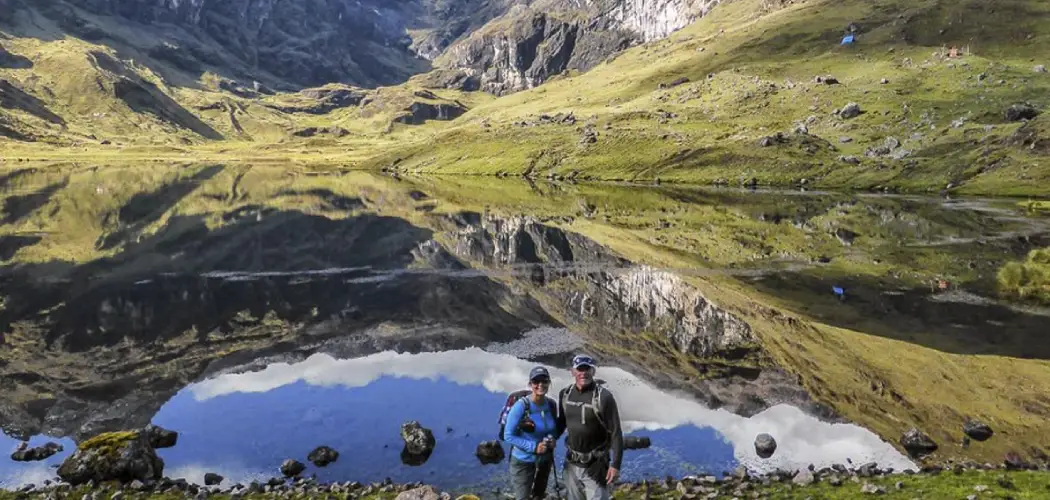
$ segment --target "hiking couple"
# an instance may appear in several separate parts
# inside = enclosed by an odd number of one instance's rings
[[[612,394],[594,379],[596,363],[590,356],[580,355],[573,358],[571,372],[575,383],[559,391],[556,408],[553,400],[547,397],[551,382],[550,374],[546,368],[538,366],[530,370],[529,391],[504,410],[506,419],[500,436],[512,446],[510,465],[515,500],[545,499],[549,475],[553,466],[555,445],[562,433],[566,431],[566,462],[563,474],[569,500],[610,500],[613,483],[618,476],[622,460],[623,438],[617,406]],[[508,403],[516,397],[514,393]]]

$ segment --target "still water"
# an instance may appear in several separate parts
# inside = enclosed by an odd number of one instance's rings
[[[388,477],[397,482],[423,481],[449,490],[506,488],[506,464],[482,465],[473,454],[478,442],[496,438],[498,413],[507,393],[523,387],[532,362],[475,348],[462,350],[415,354],[382,353],[354,359],[339,359],[320,353],[296,363],[274,363],[259,371],[225,374],[185,387],[166,403],[152,421],[181,433],[176,447],[160,450],[167,476],[202,483],[204,472],[216,472],[227,478],[227,484],[269,479],[285,458],[295,458],[309,465],[306,472],[326,481],[377,481]],[[789,405],[778,405],[749,418],[707,408],[686,396],[659,390],[620,368],[600,368],[600,376],[620,401],[624,434],[650,436],[652,448],[625,451],[623,480],[691,474],[720,474],[742,464],[756,471],[868,461],[901,469],[914,465],[873,433],[856,425],[824,423]],[[427,463],[417,467],[401,464],[400,424],[415,419],[434,432],[437,444]],[[26,465],[5,461],[0,466],[0,482],[5,488],[44,480],[74,445],[70,440],[59,440],[68,450],[42,463]],[[305,456],[318,445],[329,445],[341,453],[339,460],[323,469],[306,463]],[[753,442],[757,433],[771,433],[780,445],[774,457],[763,460],[755,454]],[[551,366],[554,388],[570,383],[567,370]],[[2,445],[13,447],[16,441],[3,437]],[[46,441],[39,437],[30,444]]]

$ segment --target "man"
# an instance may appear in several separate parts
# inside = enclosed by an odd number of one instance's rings
[[[612,485],[618,476],[623,454],[623,436],[616,402],[611,392],[594,381],[596,363],[590,356],[579,355],[573,358],[571,372],[575,383],[559,392],[558,422],[557,427],[566,431],[566,461],[564,476],[569,500],[610,500]]]

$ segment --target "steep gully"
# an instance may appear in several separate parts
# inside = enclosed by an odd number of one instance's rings
[[[792,377],[768,363],[749,326],[670,273],[634,265],[588,239],[527,218],[494,218],[472,213],[433,217],[435,230],[416,227],[398,218],[364,215],[336,221],[289,211],[258,218],[253,214],[212,233],[185,220],[168,223],[185,231],[177,236],[164,233],[128,247],[118,256],[73,268],[60,282],[40,282],[31,266],[5,270],[1,287],[7,302],[0,319],[4,328],[4,360],[0,364],[0,423],[7,434],[21,438],[36,434],[69,435],[78,440],[102,431],[142,426],[183,386],[218,374],[258,369],[275,360],[300,360],[320,351],[345,359],[393,349],[402,352],[439,351],[515,341],[526,331],[543,326],[565,326],[583,337],[588,349],[660,387],[686,392],[710,405],[748,416],[778,403],[792,404],[827,421],[839,420],[832,410],[810,399]],[[533,358],[563,366],[569,353],[554,353]],[[674,360],[682,358],[692,365],[684,368]],[[159,253],[168,259],[146,259]]]

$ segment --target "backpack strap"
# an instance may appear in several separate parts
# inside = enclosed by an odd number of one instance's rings
[[[604,391],[603,387],[596,383],[593,393],[592,400],[592,408],[600,424],[607,434],[610,432],[604,420],[600,405],[601,401],[601,396]]]

